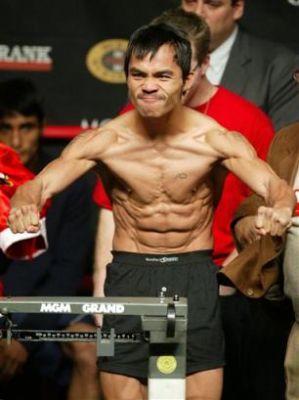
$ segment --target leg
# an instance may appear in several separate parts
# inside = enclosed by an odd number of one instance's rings
[[[223,371],[222,367],[217,369],[200,372],[198,372],[188,376],[186,382],[186,400],[220,400],[222,391]]]
[[[134,378],[121,375],[104,372],[101,372],[101,384],[104,395],[106,400],[146,400],[146,388],[140,382],[140,381]]]
[[[299,398],[299,323],[295,322],[291,331],[288,343],[285,361],[286,383],[287,383],[286,398],[288,400],[295,400]]]
[[[70,386],[68,392],[68,400],[98,400],[100,391],[99,380],[99,375],[97,366],[96,347],[95,343],[83,342],[71,342],[63,345],[64,352],[73,360],[73,368]],[[72,331],[94,331],[94,326],[85,323],[79,322],[71,325],[67,330]]]

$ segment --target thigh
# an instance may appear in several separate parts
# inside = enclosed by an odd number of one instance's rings
[[[105,400],[146,400],[146,389],[144,385],[142,385],[140,381],[134,378],[121,375],[104,372],[101,372],[100,376],[101,382],[101,387],[104,394]]]
[[[198,372],[188,376],[186,380],[186,400],[220,400],[222,391],[223,371],[222,367],[217,369],[209,370],[201,372]]]

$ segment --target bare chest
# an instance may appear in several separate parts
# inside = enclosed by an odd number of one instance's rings
[[[212,159],[204,154],[200,155],[192,150],[192,147],[184,146],[176,146],[139,147],[137,146],[129,151],[119,153],[118,157],[110,157],[105,163],[121,184],[120,187],[137,200],[147,204],[162,201],[174,203],[181,203],[188,202],[192,196],[196,194],[203,183],[209,179],[209,174],[212,168]]]

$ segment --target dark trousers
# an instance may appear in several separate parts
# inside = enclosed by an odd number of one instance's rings
[[[221,304],[222,318],[226,344],[226,366],[224,370],[224,379],[223,400],[285,400],[284,360],[288,336],[294,319],[291,303],[287,299],[279,301],[271,301],[264,299],[249,299],[239,293],[232,296],[221,297]]]

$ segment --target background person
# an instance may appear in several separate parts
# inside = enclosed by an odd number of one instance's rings
[[[31,261],[8,261],[9,267],[3,278],[5,290],[5,295],[16,296],[74,296],[79,288],[84,271],[86,258],[91,249],[92,238],[91,219],[91,205],[90,198],[92,187],[92,183],[87,177],[75,183],[62,194],[53,199],[51,207],[48,212],[46,225],[48,234],[49,248],[47,252]],[[44,112],[39,94],[31,81],[21,78],[0,82],[0,141],[15,150],[19,155],[23,163],[34,173],[38,173],[52,158],[45,150],[41,144],[41,139],[44,122]],[[58,385],[65,385],[68,381],[65,370],[60,367],[65,363],[59,345],[52,343],[43,344],[39,343],[20,342],[13,340],[11,346],[6,346],[5,340],[1,342],[0,351],[1,370],[0,377],[2,383],[1,388],[4,396],[15,400],[20,394],[25,398],[27,389],[28,398],[32,397],[32,381],[35,382],[35,391],[39,390],[36,386],[42,379],[37,380],[36,376],[45,377]],[[22,314],[14,316],[14,321],[20,329],[62,329],[71,323],[71,316]],[[90,371],[85,364],[84,380],[85,390],[89,390],[88,381]],[[24,374],[17,373],[23,368]],[[6,382],[12,380],[11,385]],[[47,395],[51,397],[50,391]]]
[[[207,71],[207,76],[211,83],[218,85],[219,84],[239,94],[259,106],[269,115],[273,122],[276,130],[292,123],[298,121],[299,95],[292,77],[299,64],[298,56],[279,44],[256,37],[244,31],[238,24],[244,12],[245,0],[182,0],[181,5],[184,10],[196,13],[205,19],[211,30],[210,65]]]
[[[238,286],[243,286],[244,281],[239,279],[243,271],[247,269],[246,285],[251,288],[255,297],[259,297],[265,295],[267,291],[277,283],[284,287],[284,292],[292,301],[295,316],[295,320],[289,338],[285,362],[285,368],[287,384],[286,400],[296,400],[299,396],[299,330],[298,325],[299,301],[298,261],[299,237],[298,208],[299,198],[298,194],[299,184],[299,124],[295,123],[279,131],[272,144],[268,157],[269,162],[278,175],[287,181],[294,189],[297,196],[297,205],[292,224],[285,236],[281,239],[269,230],[268,237],[261,238],[256,229],[256,220],[254,216],[255,210],[263,203],[261,199],[254,195],[247,199],[240,207],[235,219],[234,229],[240,248],[244,248],[239,257],[230,265],[224,268],[224,273]],[[268,387],[274,385],[270,382],[265,381],[265,374],[258,364],[251,363],[252,368],[249,372],[249,380],[260,379],[262,384]],[[269,350],[268,336],[260,337],[260,345]],[[256,359],[257,349],[252,347],[252,358]],[[280,357],[280,365],[283,369],[284,352]],[[285,352],[286,342],[281,343]],[[250,395],[258,396],[258,392]],[[299,80],[297,74],[294,79]]]

